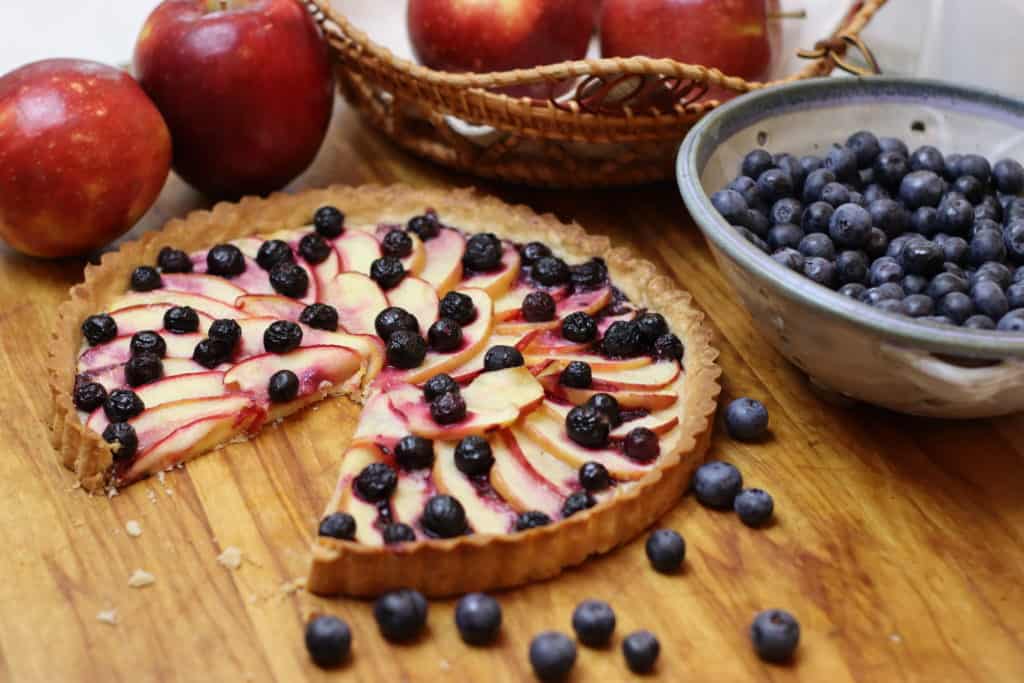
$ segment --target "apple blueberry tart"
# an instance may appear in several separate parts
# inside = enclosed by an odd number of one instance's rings
[[[255,437],[264,425],[334,396],[362,407],[351,441],[338,443],[340,470],[337,488],[318,527],[309,586],[315,592],[369,595],[406,585],[435,596],[511,585],[546,577],[631,538],[665,512],[681,493],[706,447],[719,387],[715,353],[689,296],[645,262],[574,226],[472,193],[366,187],[329,189],[218,205],[210,212],[197,212],[104,257],[61,309],[51,356],[56,412],[52,437],[62,459],[88,490],[123,486],[234,441]]]

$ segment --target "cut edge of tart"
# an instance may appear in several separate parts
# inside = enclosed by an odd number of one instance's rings
[[[81,322],[123,293],[134,267],[156,262],[159,250],[168,245],[190,252],[251,235],[261,235],[308,224],[311,215],[322,205],[339,206],[352,223],[400,221],[432,208],[447,224],[493,232],[504,240],[545,243],[560,256],[575,261],[602,257],[614,282],[638,308],[660,312],[685,346],[679,429],[670,452],[662,452],[653,468],[610,496],[599,496],[600,504],[541,527],[515,533],[475,533],[451,539],[423,539],[392,545],[372,545],[320,536],[315,540],[308,589],[317,594],[375,595],[396,587],[412,586],[433,597],[506,587],[555,576],[563,569],[627,541],[662,516],[681,495],[690,476],[707,449],[720,386],[716,350],[711,347],[709,333],[689,294],[647,261],[634,257],[627,248],[612,248],[608,238],[588,235],[577,224],[564,224],[551,214],[539,215],[525,206],[512,206],[469,189],[445,190],[414,189],[404,186],[332,187],[293,195],[277,194],[265,199],[247,198],[236,204],[220,203],[208,211],[198,211],[103,256],[99,264],[86,267],[84,282],[71,289],[71,298],[60,307],[50,350],[50,382],[55,406],[51,436],[62,463],[75,472],[84,489],[95,492],[105,488],[113,458],[112,446],[84,424],[71,399],[81,347]],[[363,404],[367,387],[347,381],[324,393],[345,394]],[[329,503],[328,512],[337,511],[338,491]]]

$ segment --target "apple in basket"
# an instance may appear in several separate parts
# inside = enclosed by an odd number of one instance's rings
[[[325,40],[303,3],[292,0],[165,0],[150,14],[137,39],[133,65],[142,85],[164,115],[173,139],[173,167],[187,182],[213,198],[235,198],[247,194],[265,194],[281,188],[310,165],[321,145],[331,117],[333,102],[333,75]]]
[[[408,29],[414,52],[419,62],[433,69],[452,72],[483,72],[504,71],[585,58],[594,23],[595,0],[436,0],[409,0],[407,13]],[[503,91],[512,95],[545,98],[550,94],[550,85],[540,84],[508,88]]]
[[[603,0],[600,22],[601,52],[604,57],[627,57],[641,55],[658,58],[670,58],[680,62],[716,68],[728,75],[741,77],[748,80],[759,80],[766,77],[771,66],[772,49],[768,18],[778,10],[778,0]],[[720,99],[735,92],[714,88],[708,95]]]
[[[24,254],[51,258],[82,254],[99,248],[126,232],[151,206],[166,181],[171,161],[171,139],[160,113],[132,77],[124,71],[95,62],[69,59],[53,59],[28,64],[0,77],[0,239]]]

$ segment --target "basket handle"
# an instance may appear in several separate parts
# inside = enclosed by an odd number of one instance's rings
[[[843,34],[829,39],[816,42],[812,50],[800,50],[796,53],[800,58],[816,60],[825,58],[830,60],[839,68],[846,72],[859,77],[875,75],[880,75],[882,71],[880,66],[872,51],[859,35]],[[849,47],[854,47],[860,52],[868,67],[863,67],[849,62],[845,56]]]

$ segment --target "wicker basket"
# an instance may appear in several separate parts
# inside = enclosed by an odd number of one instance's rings
[[[409,151],[443,165],[479,176],[548,187],[592,187],[629,185],[671,178],[676,148],[691,126],[719,102],[706,96],[711,86],[741,93],[786,82],[829,74],[836,67],[859,70],[843,58],[850,44],[860,49],[871,70],[878,71],[876,62],[857,36],[887,0],[865,0],[855,3],[835,33],[800,55],[811,60],[802,70],[783,79],[767,82],[750,82],[705,67],[646,57],[591,59],[499,73],[461,74],[435,71],[400,58],[373,41],[330,5],[330,0],[309,0],[310,9],[323,29],[337,63],[340,92],[373,125]],[[548,84],[552,96],[547,99],[514,98],[496,91],[513,85]],[[569,80],[574,85],[568,94],[558,97],[554,93]]]

